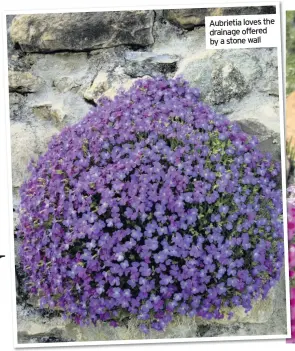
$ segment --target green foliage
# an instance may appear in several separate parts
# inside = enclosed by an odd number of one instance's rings
[[[286,90],[287,94],[289,94],[293,91],[295,90],[295,11],[287,11],[286,14]]]
[[[286,154],[289,159],[294,162],[295,160],[295,147],[293,143],[292,142],[292,136],[288,141],[287,139],[286,146]]]

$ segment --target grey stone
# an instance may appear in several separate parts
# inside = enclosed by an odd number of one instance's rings
[[[58,84],[59,80],[66,78],[76,82],[82,85],[84,80],[87,76],[89,68],[87,53],[82,52],[76,53],[71,53],[65,52],[63,53],[58,53],[47,55],[39,55],[38,59],[32,64],[31,70],[34,74],[39,76],[46,82],[48,87],[56,86],[56,82]]]
[[[116,47],[106,48],[102,49],[94,50],[87,54],[87,61],[90,69],[92,73],[96,74],[100,71],[105,71],[110,72],[114,70],[119,66],[123,66],[125,63],[125,58],[126,46],[118,46]]]
[[[249,119],[255,119],[266,127],[271,131],[280,134],[280,112],[279,108],[277,104],[277,98],[273,96],[268,96],[264,94],[260,93],[254,88],[246,95],[240,100],[233,99],[227,103],[220,105],[215,105],[214,108],[218,113],[225,114],[225,110],[229,110],[228,118],[231,120],[241,121]],[[277,135],[275,137],[277,140]]]
[[[28,302],[29,296],[25,289],[24,283],[25,279],[25,275],[20,264],[16,264],[15,267],[15,273],[16,289],[16,293],[17,303],[21,304],[26,303],[27,300]]]
[[[280,133],[280,112],[277,96],[261,88],[271,82],[278,86],[276,56],[277,58],[277,50],[267,48],[251,49],[229,50],[208,50],[202,49],[204,44],[202,43],[201,52],[195,55],[191,55],[178,63],[178,69],[174,77],[182,76],[190,82],[191,86],[199,88],[202,100],[210,104],[217,113],[223,114],[228,116],[230,120],[244,120],[250,118],[256,118],[270,130]],[[241,82],[243,84],[226,84],[226,80],[231,81],[229,75],[225,75],[225,81],[221,72],[216,71],[216,67],[220,67],[220,71],[229,66],[235,67],[236,71],[235,77],[237,82]],[[228,89],[219,89],[223,85]],[[198,33],[204,30],[198,29]]]
[[[252,119],[245,119],[238,121],[238,123],[243,131],[248,134],[257,137],[259,141],[258,147],[262,152],[271,154],[273,158],[277,161],[281,161],[281,146],[279,142],[280,138],[279,134],[269,129],[263,124],[258,121],[260,120]]]
[[[141,77],[147,75],[152,77],[162,75],[168,75],[176,71],[177,67],[177,63],[179,59],[176,55],[172,55],[158,54],[150,52],[126,52],[125,57],[127,61],[124,70],[125,74],[126,74],[133,78]]]
[[[110,47],[121,45],[131,45],[146,46],[154,43],[152,32],[154,17],[154,11],[134,11],[112,12],[95,12],[48,14],[39,14],[19,15],[12,19],[10,34],[12,41],[20,46],[23,51],[28,52],[45,52],[64,51],[68,50],[75,51],[84,51]]]
[[[259,144],[259,149],[263,152],[272,154],[273,158],[277,161],[281,161],[281,155],[280,144],[274,143],[273,142],[273,137],[270,138],[264,141]]]
[[[37,334],[33,335],[30,335],[26,332],[19,332],[17,335],[19,345],[20,344],[44,343],[55,343],[70,342],[75,341],[70,339],[66,339],[61,336],[62,332],[59,330],[54,329],[50,331],[49,336],[44,333]]]
[[[9,71],[8,77],[9,79],[9,91],[11,92],[26,93],[30,93],[38,91],[42,87],[43,83],[42,79],[39,77],[35,76],[30,72],[13,71]]]
[[[257,137],[259,141],[258,148],[261,152],[271,154],[273,160],[278,161],[276,162],[281,162],[281,145],[279,141],[280,139],[280,135],[272,130],[268,128],[257,120],[255,119],[246,119],[238,121],[238,123],[243,131],[248,134]],[[276,177],[277,188],[281,188],[282,184],[282,177],[280,172]],[[285,170],[280,170],[283,172]]]
[[[160,54],[144,51],[126,51],[125,56],[126,60],[130,61],[139,62],[148,61],[154,63],[161,63],[165,64],[174,63],[178,61],[179,59],[176,55]]]
[[[222,66],[218,66],[214,68],[211,75],[212,89],[210,92],[208,99],[211,103],[216,104],[221,104],[229,101],[233,98],[241,99],[244,96],[249,92],[249,87],[246,82],[244,77],[241,73],[238,68],[231,63],[229,63]]]
[[[275,14],[276,12],[276,7],[274,6],[245,6],[241,7],[227,7],[223,8],[223,12],[224,16],[239,15],[254,15],[271,14]]]
[[[269,93],[267,94],[275,96],[279,97],[279,92],[278,77],[275,77],[275,80],[267,82],[264,86],[259,89],[259,91]]]
[[[278,97],[279,95],[279,87],[278,68],[277,53],[277,49],[269,51],[269,55],[265,55],[265,56],[260,58],[263,63],[262,65],[263,69],[263,76],[267,76],[267,80],[258,80],[257,83],[257,89],[261,92],[268,94],[269,96],[273,96]]]
[[[21,104],[24,99],[24,96],[18,93],[10,93],[9,96],[9,102],[10,106],[18,105]]]
[[[11,123],[11,146],[12,168],[12,183],[13,187],[19,187],[28,176],[27,167],[30,161],[42,153],[46,150],[48,141],[50,140],[52,136],[58,132],[56,128],[50,125],[43,125],[39,124],[31,125],[30,126],[20,122]]]
[[[238,123],[243,131],[246,133],[250,135],[254,135],[258,138],[259,142],[263,142],[268,140],[273,137],[274,133],[273,131],[268,128],[262,123],[258,120],[253,118],[249,118],[238,121]]]
[[[177,67],[177,66],[176,62],[170,63],[156,63],[150,62],[147,60],[142,63],[132,62],[128,65],[125,66],[124,70],[125,74],[129,75],[130,77],[135,78],[142,77],[147,75],[151,77],[156,77],[160,75],[164,75],[168,77],[170,77],[176,71]]]
[[[14,228],[17,228],[19,224],[19,210],[20,198],[19,189],[18,187],[14,187],[12,188],[12,192],[13,198],[12,196],[13,204],[13,218]],[[16,255],[15,255],[15,261],[17,264],[18,260],[18,256]],[[16,241],[15,244],[16,246]]]
[[[113,85],[116,80],[116,69],[125,62],[124,55],[126,49],[118,47],[117,48],[101,49],[97,51],[93,51],[89,54],[83,52],[77,53],[70,53],[66,52],[42,55],[43,54],[33,54],[39,58],[32,65],[31,70],[34,74],[39,76],[45,81],[45,88],[41,91],[35,94],[31,94],[20,107],[25,111],[26,119],[34,121],[36,117],[33,111],[33,106],[45,105],[49,103],[56,110],[61,110],[63,117],[62,122],[58,124],[59,130],[62,126],[74,124],[87,114],[91,106],[88,101],[92,103],[101,93],[100,87],[96,93],[94,87],[100,78],[96,79],[99,71],[112,76],[108,85],[104,85],[104,89],[110,89],[110,84]],[[15,119],[20,120],[23,115],[15,108]],[[126,79],[131,77],[124,76]],[[123,85],[122,79],[119,79]]]
[[[30,60],[28,60],[26,56],[20,51],[15,49],[15,46],[11,39],[10,32],[11,23],[15,15],[8,15],[6,16],[7,38],[7,43],[8,65],[8,69],[10,70],[23,71],[29,71],[30,69]]]
[[[200,45],[199,41],[203,38],[199,36],[197,31],[188,32],[183,29],[172,24],[164,18],[163,13],[160,14],[156,14],[156,16],[153,28],[153,33],[155,42],[152,46],[147,49],[154,54],[159,55],[167,55],[176,57],[181,58],[187,56],[188,51],[192,54],[197,51]]]
[[[239,99],[247,94],[254,86],[263,73],[260,62],[263,49],[241,49],[239,50],[208,50],[202,55],[197,55],[183,61],[179,66],[176,76],[181,75],[191,83],[191,85],[199,88],[203,99],[209,103],[223,103],[235,98]],[[225,89],[221,89],[222,85]]]
[[[23,112],[23,107],[26,103],[26,99],[24,96],[24,95],[17,93],[9,93],[9,102],[10,116],[10,120],[15,120],[20,119],[24,116],[22,112]]]
[[[73,79],[70,77],[66,77],[60,77],[53,80],[53,85],[59,92],[64,93],[79,87],[80,85],[81,87],[82,82],[77,82]]]

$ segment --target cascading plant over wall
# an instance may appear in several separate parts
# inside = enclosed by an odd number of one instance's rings
[[[114,99],[101,98],[96,106],[77,124],[66,128],[51,140],[46,153],[30,165],[30,178],[21,186],[20,222],[17,233],[22,240],[19,253],[27,277],[26,284],[28,291],[41,297],[41,307],[60,308],[68,318],[82,325],[105,321],[116,327],[131,315],[139,320],[141,330],[146,333],[151,328],[161,331],[172,321],[175,314],[198,316],[208,319],[231,318],[231,309],[239,305],[249,312],[255,300],[266,296],[279,278],[283,262],[282,197],[277,182],[281,166],[270,157],[257,149],[258,140],[244,133],[237,124],[229,121],[227,117],[217,114],[200,100],[199,91],[180,78],[167,80],[160,78],[137,80],[129,91],[120,91]]]

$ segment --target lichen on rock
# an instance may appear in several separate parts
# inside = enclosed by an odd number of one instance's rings
[[[11,71],[10,70],[8,75],[9,83],[9,88],[10,92],[27,93],[37,92],[42,86],[43,82],[41,78],[33,75],[31,72]]]

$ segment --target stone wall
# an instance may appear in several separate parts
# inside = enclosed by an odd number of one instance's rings
[[[280,137],[278,73],[277,50],[273,48],[231,50],[205,50],[204,19],[206,15],[273,13],[274,7],[244,8],[142,11],[97,13],[49,14],[9,16],[7,20],[8,31],[9,78],[13,189],[15,210],[19,201],[18,193],[20,185],[28,175],[27,166],[29,161],[44,152],[51,137],[65,126],[73,124],[80,120],[102,95],[113,97],[120,87],[128,89],[137,79],[162,75],[168,77],[183,76],[191,85],[200,89],[202,98],[218,112],[226,115],[232,120],[238,120],[245,132],[258,136],[261,150],[271,152],[276,159],[280,160]],[[39,342],[135,339],[145,337],[135,329],[136,322],[132,319],[123,327],[113,329],[102,323],[95,328],[80,328],[62,319],[58,312],[40,311],[36,302],[28,297],[22,289],[22,272],[16,257],[18,317],[19,342]],[[147,337],[156,338],[286,334],[285,288],[283,271],[281,282],[274,288],[267,300],[258,302],[257,306],[247,315],[239,311],[237,318],[225,323],[208,322],[201,319],[178,318],[164,333],[153,333]],[[15,222],[17,227],[17,212],[15,211]]]

